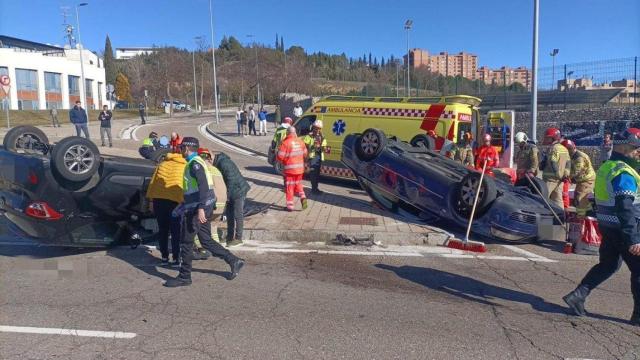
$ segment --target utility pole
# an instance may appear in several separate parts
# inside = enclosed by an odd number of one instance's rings
[[[535,142],[537,139],[537,92],[538,58],[538,36],[539,14],[539,0],[533,0],[534,7],[533,22],[533,38],[532,61],[532,79],[531,84],[532,88],[531,107],[531,126],[530,131],[531,137]]]
[[[194,99],[195,111],[198,112],[197,88],[196,70],[195,55],[195,48],[192,54],[193,56],[193,73]],[[193,38],[196,42],[196,43],[202,39],[201,35],[196,37]]]
[[[409,34],[412,27],[413,21],[409,19],[405,23],[404,28],[407,32],[407,93],[410,98],[411,94],[410,73],[411,62],[410,61],[409,38]]]
[[[555,58],[558,54],[559,53],[559,49],[553,49],[550,55],[552,58],[552,83],[551,90],[554,90],[554,87],[556,87],[555,80]]]
[[[211,37],[211,50],[212,56],[213,78],[213,91],[215,100],[215,111],[216,123],[218,124],[220,123],[219,110],[219,103],[217,81],[216,69],[215,54],[215,43],[214,30],[213,19],[212,0],[209,0],[210,23]]]

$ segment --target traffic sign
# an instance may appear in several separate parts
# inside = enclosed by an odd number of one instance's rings
[[[9,91],[11,82],[9,76],[7,75],[1,75],[0,78],[0,85],[2,88],[4,92],[7,97],[9,96]]]

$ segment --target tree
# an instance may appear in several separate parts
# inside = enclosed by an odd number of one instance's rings
[[[104,62],[106,81],[107,84],[114,84],[116,80],[117,72],[117,68],[110,39],[108,35],[107,35],[105,43],[104,58]]]
[[[278,50],[280,49],[279,42],[279,38],[277,33],[276,32],[275,41],[275,49]]]
[[[283,51],[284,53],[285,49],[283,39],[282,35],[281,37],[280,35],[280,51]]]
[[[372,55],[373,54],[369,53],[368,58],[368,64],[371,65],[373,64],[372,59]]]
[[[130,90],[130,86],[128,78],[122,73],[118,73],[115,83],[115,89],[117,98],[124,101],[131,102],[132,98]]]

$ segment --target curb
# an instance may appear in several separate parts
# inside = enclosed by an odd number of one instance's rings
[[[218,134],[209,128],[209,123],[205,128],[207,132],[208,133],[215,138],[228,144],[259,156],[268,157],[268,153],[261,152],[243,145],[237,143],[229,140],[222,136]]]
[[[346,238],[352,238],[358,240],[363,240],[384,245],[417,246],[444,246],[452,237],[445,233],[434,232],[418,233],[373,232],[359,231],[317,230],[278,230],[256,229],[244,229],[244,238],[248,240],[256,240],[268,242],[293,242],[305,244],[308,243],[321,243],[329,245],[335,245],[334,242],[339,235]],[[225,239],[227,233],[226,228],[219,227],[218,231],[221,239]]]

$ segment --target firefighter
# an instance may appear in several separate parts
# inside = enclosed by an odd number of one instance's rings
[[[549,194],[549,198],[550,202],[556,205],[560,208],[565,208],[563,200],[563,196],[564,180],[568,179],[570,174],[570,157],[566,148],[561,145],[561,133],[559,129],[555,128],[550,128],[546,130],[543,142],[544,145],[550,145],[543,162],[543,180],[545,181]]]
[[[474,167],[474,157],[472,144],[473,138],[472,134],[469,132],[465,132],[462,139],[461,143],[458,145],[457,150],[455,154],[455,160],[467,167]]]
[[[597,173],[595,183],[596,213],[600,230],[602,235],[602,241],[599,251],[599,263],[589,271],[575,290],[562,298],[567,303],[574,314],[580,316],[586,314],[584,306],[585,301],[590,292],[614,274],[620,267],[622,260],[626,263],[631,273],[631,290],[634,302],[634,308],[630,321],[631,325],[640,326],[640,234],[638,226],[640,219],[640,174],[635,170],[640,159],[640,129],[630,128],[615,136],[611,158],[600,167]]]
[[[475,167],[477,171],[482,171],[486,160],[486,168],[485,173],[491,176],[494,176],[492,169],[499,166],[499,160],[498,153],[495,148],[491,144],[492,138],[490,134],[485,134],[483,138],[483,145],[478,148],[476,154],[476,163]]]
[[[528,186],[529,183],[526,177],[536,177],[538,173],[539,159],[539,151],[536,145],[533,141],[530,141],[526,133],[522,132],[518,132],[515,136],[515,141],[518,147],[518,152],[516,153],[517,179],[518,186]]]
[[[324,154],[327,148],[327,143],[326,139],[322,133],[323,124],[321,120],[316,120],[312,126],[312,131],[301,139],[305,144],[307,149],[310,172],[310,179],[312,187],[312,193],[317,195],[322,194],[318,186],[322,162],[324,161]]]
[[[164,286],[168,287],[191,286],[191,275],[193,256],[194,239],[197,234],[202,245],[214,256],[223,259],[230,267],[229,281],[234,279],[244,265],[244,261],[234,255],[218,243],[212,241],[210,223],[216,204],[216,199],[213,187],[213,179],[207,170],[207,166],[204,160],[198,154],[199,142],[197,138],[184,137],[180,146],[181,152],[187,161],[184,173],[184,203],[175,210],[176,215],[181,216],[182,228],[180,242],[180,251],[182,259],[179,275],[175,278],[167,281]]]
[[[593,193],[596,175],[589,156],[585,153],[577,149],[575,143],[570,140],[566,139],[562,141],[562,145],[568,150],[571,161],[570,178],[576,185],[574,193],[573,205],[576,209],[576,214],[580,217],[586,216],[587,212],[591,210],[591,204],[588,197]]]
[[[282,143],[277,154],[277,159],[283,166],[283,172],[285,179],[286,207],[288,211],[294,211],[294,193],[300,197],[303,210],[307,208],[307,201],[302,182],[302,178],[304,173],[305,159],[308,154],[307,149],[304,142],[300,139],[297,136],[295,127],[291,126],[287,129],[287,137]]]

